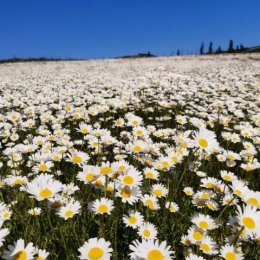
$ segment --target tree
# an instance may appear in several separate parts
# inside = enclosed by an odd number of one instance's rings
[[[219,45],[216,51],[216,53],[222,53],[222,50],[220,46]]]
[[[233,52],[234,50],[234,43],[232,39],[229,41],[228,53],[229,52]]]
[[[200,48],[200,53],[201,55],[204,54],[204,45],[205,47],[204,42],[202,42]]]
[[[237,53],[240,49],[238,44],[236,47],[236,51]]]
[[[208,53],[211,54],[213,53],[213,43],[211,41],[209,44]]]
[[[177,56],[180,56],[180,50],[178,48],[177,52]]]
[[[240,44],[240,49],[242,52],[245,48],[243,44]]]

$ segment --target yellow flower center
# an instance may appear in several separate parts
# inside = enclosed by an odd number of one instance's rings
[[[127,189],[123,189],[121,192],[122,197],[125,198],[130,198],[131,194],[130,190]]]
[[[123,171],[126,170],[126,167],[123,165],[119,166],[118,169],[119,171]]]
[[[27,254],[25,250],[22,250],[16,253],[16,254],[12,256],[12,259],[17,260],[26,260],[27,258]]]
[[[196,230],[193,234],[193,238],[196,240],[202,240],[203,236],[203,234],[201,232],[197,231]]]
[[[2,217],[3,219],[7,219],[10,215],[10,214],[11,213],[7,212],[3,214]]]
[[[140,152],[142,150],[141,146],[137,145],[135,145],[133,149],[135,152]]]
[[[137,220],[138,219],[134,216],[130,216],[132,217],[129,217],[128,221],[130,222],[128,223],[135,224],[136,224]]]
[[[60,156],[57,155],[53,157],[54,162],[55,161],[59,161],[60,160]]]
[[[228,260],[236,260],[237,258],[235,254],[236,253],[230,252],[229,252],[225,254],[225,259]]]
[[[232,178],[228,175],[222,177],[227,181],[232,181]]]
[[[147,229],[145,229],[143,233],[145,237],[150,237],[151,236],[151,232]]]
[[[162,254],[160,250],[156,249],[152,249],[154,250],[149,251],[148,256],[147,254],[148,260],[162,260],[164,259],[164,255]]]
[[[169,209],[170,211],[174,211],[175,209],[175,208],[172,204]]]
[[[205,186],[208,188],[213,188],[214,184],[209,182],[208,183],[207,182]]]
[[[82,163],[83,160],[82,157],[81,157],[77,155],[76,155],[72,157],[72,162],[75,163]]]
[[[102,214],[103,214],[108,212],[108,207],[105,205],[100,205],[98,208],[98,212]]]
[[[146,174],[145,174],[147,178],[152,179],[154,179],[154,174],[151,172],[146,172]]]
[[[93,173],[89,173],[85,175],[85,180],[87,181],[91,181],[94,177],[95,175]]]
[[[103,174],[108,174],[112,173],[112,168],[108,166],[105,166],[101,168],[100,173]]]
[[[245,227],[249,229],[254,229],[256,226],[256,224],[253,218],[249,217],[243,217],[242,222]]]
[[[123,178],[123,182],[128,185],[129,185],[133,184],[134,180],[135,179],[131,176],[126,176]]]
[[[138,135],[142,135],[144,133],[140,130],[137,130],[136,133]]]
[[[208,244],[202,243],[200,247],[201,247],[202,251],[207,252],[207,254],[210,250],[210,248]]]
[[[203,193],[202,196],[203,199],[209,199],[210,197],[211,196],[207,193]]]
[[[14,185],[19,185],[24,184],[24,181],[19,179],[16,179],[14,183]]]
[[[176,163],[177,161],[178,163],[178,157],[176,156],[172,156],[174,157],[171,157],[172,162]]]
[[[208,146],[208,141],[207,140],[202,138],[201,140],[200,138],[198,142],[199,144],[202,148],[207,148]]]
[[[203,229],[208,229],[209,226],[207,222],[206,221],[203,221],[199,222],[199,227]]]
[[[90,258],[92,260],[97,260],[101,258],[102,258],[102,257],[104,254],[104,252],[102,248],[98,247],[94,247],[90,249],[88,253],[88,258]]]
[[[45,260],[45,258],[41,256],[39,256],[35,259],[38,260]]]
[[[253,198],[249,198],[247,201],[248,204],[251,204],[257,207],[259,206],[259,201],[257,199]]]
[[[154,190],[154,192],[153,192],[155,196],[161,197],[163,194],[161,190]]]
[[[160,163],[165,167],[169,167],[170,166],[168,162],[167,161],[164,161]]]
[[[65,212],[65,217],[69,218],[73,216],[73,211],[69,210]]]
[[[44,164],[39,166],[39,171],[44,171],[48,170],[48,166]]]
[[[135,121],[132,121],[133,126],[134,125],[138,125],[139,124],[137,120],[133,120]]]
[[[104,185],[103,184],[102,180],[97,180],[95,183],[95,185],[100,186]]]
[[[40,194],[39,194],[41,198],[45,198],[43,199],[51,197],[53,193],[52,192],[50,189],[46,188],[46,189],[41,190]]]
[[[237,196],[241,196],[242,194],[242,192],[240,190],[237,189],[233,191],[235,192]]]

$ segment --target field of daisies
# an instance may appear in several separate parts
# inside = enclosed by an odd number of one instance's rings
[[[103,60],[17,63],[0,65],[0,259],[9,260],[157,260],[222,260],[260,260],[260,108],[260,54],[192,57],[177,57],[131,60]]]

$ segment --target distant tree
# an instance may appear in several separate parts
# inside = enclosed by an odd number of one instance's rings
[[[229,52],[233,52],[234,50],[234,43],[232,39],[229,41],[228,53]]]
[[[179,48],[177,51],[177,56],[181,56],[179,55],[181,54]]]
[[[222,53],[222,50],[220,46],[219,45],[216,51],[216,53]]]
[[[201,55],[204,54],[204,46],[205,46],[204,42],[202,42],[200,48],[200,53]]]
[[[238,44],[236,47],[236,52],[239,52],[240,49]]]
[[[240,49],[242,52],[245,48],[243,44],[240,44]]]
[[[208,53],[211,54],[213,53],[213,42],[210,42],[209,44]]]

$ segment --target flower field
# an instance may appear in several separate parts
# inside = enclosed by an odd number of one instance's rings
[[[77,259],[100,260],[168,260],[172,259],[201,260],[215,259],[238,260],[260,260],[260,94],[260,54],[156,58],[152,59],[72,61],[6,64],[0,66],[0,258],[14,260],[72,260]]]

